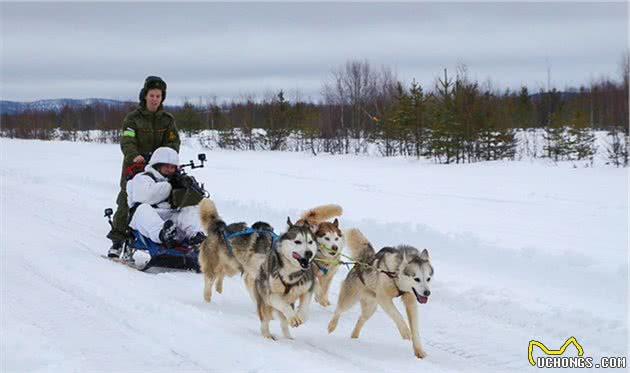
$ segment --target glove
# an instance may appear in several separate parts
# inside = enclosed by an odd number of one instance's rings
[[[168,180],[168,181],[171,185],[173,189],[175,189],[179,188],[179,180],[180,174],[178,173],[174,173]]]
[[[195,246],[200,244],[206,239],[206,235],[202,232],[197,232],[194,236],[189,239],[189,244]]]
[[[173,175],[169,181],[174,189],[182,188],[185,189],[189,188],[192,183],[192,181],[190,177],[184,174],[178,172]]]
[[[181,187],[186,189],[190,188],[193,183],[193,178],[187,175],[181,175],[180,180]]]

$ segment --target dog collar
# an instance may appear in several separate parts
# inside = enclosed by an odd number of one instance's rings
[[[319,268],[324,274],[325,275],[327,275],[329,269],[323,265],[318,263],[316,263]]]
[[[324,244],[319,244],[321,247],[325,249],[328,253],[332,255],[336,258],[340,256],[341,252],[341,250],[337,250],[337,253],[333,255],[332,253],[332,249],[328,246]]]

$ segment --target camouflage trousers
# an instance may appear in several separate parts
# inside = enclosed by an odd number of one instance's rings
[[[128,237],[129,209],[127,202],[127,198],[126,187],[127,181],[124,175],[121,175],[120,185],[121,189],[116,199],[117,207],[116,211],[113,216],[112,227],[111,231],[106,236],[113,241],[125,241]]]

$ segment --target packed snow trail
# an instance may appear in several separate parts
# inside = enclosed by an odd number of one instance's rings
[[[374,371],[511,371],[531,369],[527,359],[527,343],[534,338],[555,349],[571,336],[576,336],[588,356],[628,356],[627,170],[608,168],[577,169],[540,163],[510,162],[444,166],[421,161],[345,156],[338,157],[266,152],[208,152],[208,167],[193,172],[211,193],[223,218],[228,222],[265,220],[282,232],[287,216],[297,217],[301,211],[324,202],[343,205],[342,228],[359,227],[376,247],[406,243],[430,250],[436,273],[429,304],[419,305],[420,335],[429,357],[423,360],[414,358],[410,342],[401,340],[392,321],[379,309],[355,341],[348,336],[359,314],[359,306],[341,317],[338,329],[330,336],[326,330],[346,268],[339,270],[331,290],[331,307],[325,309],[313,302],[307,323],[291,331],[295,340],[268,341],[261,337],[256,312],[239,277],[226,279],[223,294],[215,294],[211,304],[203,303],[203,277],[193,273],[144,274],[101,258],[109,246],[103,208],[114,206],[121,156],[118,146],[0,139],[1,215],[1,371],[182,371],[287,371],[291,370]],[[194,159],[199,149],[190,145],[183,147],[181,160]],[[280,334],[278,321],[273,321],[272,332]]]

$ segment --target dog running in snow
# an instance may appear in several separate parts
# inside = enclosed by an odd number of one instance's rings
[[[301,217],[295,224],[301,226],[304,222],[308,222],[316,238],[319,248],[313,263],[314,267],[314,273],[316,280],[314,292],[316,302],[325,307],[330,305],[328,294],[331,282],[339,267],[338,261],[345,245],[345,240],[341,230],[340,231],[338,217],[342,215],[343,211],[341,206],[333,204],[329,204],[313,208],[303,213]],[[333,222],[327,221],[335,217]]]
[[[272,234],[268,233],[273,230],[271,226],[264,222],[256,222],[251,227],[258,232],[234,237],[226,241],[224,233],[228,234],[242,231],[248,228],[247,223],[235,223],[228,225],[220,218],[213,200],[203,199],[199,206],[202,224],[207,233],[207,237],[200,247],[199,260],[200,268],[204,275],[204,300],[210,303],[212,295],[212,288],[216,280],[216,292],[222,293],[224,277],[242,274],[248,291],[253,300],[253,281],[273,244]]]
[[[358,338],[361,330],[366,321],[375,313],[378,304],[395,323],[403,339],[411,339],[415,356],[423,359],[426,355],[419,338],[419,322],[416,303],[426,304],[430,295],[430,284],[434,271],[430,261],[429,254],[425,248],[422,252],[413,247],[405,245],[394,247],[385,247],[376,252],[365,236],[357,229],[351,229],[346,232],[346,242],[355,260],[366,265],[356,264],[350,271],[342,283],[338,300],[334,314],[328,325],[328,332],[332,333],[336,328],[341,314],[349,309],[359,301],[361,305],[361,314],[351,334],[351,338]],[[409,327],[394,304],[393,299],[400,296],[404,305],[409,323]]]
[[[315,284],[312,262],[317,252],[318,246],[314,235],[308,222],[298,225],[291,224],[290,217],[287,221],[288,227],[286,232],[280,236],[275,248],[269,251],[255,279],[254,292],[258,315],[261,323],[261,334],[266,338],[275,340],[277,338],[269,331],[269,325],[274,313],[280,317],[283,336],[292,340],[288,326],[297,327],[306,322]],[[294,307],[299,299],[299,307]]]

